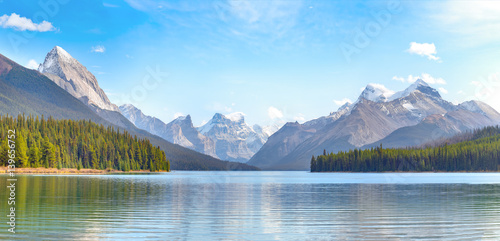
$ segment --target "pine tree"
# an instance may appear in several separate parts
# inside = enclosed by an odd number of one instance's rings
[[[16,136],[16,157],[15,159],[18,166],[23,167],[28,167],[30,166],[29,163],[27,152],[28,151],[27,144],[22,134],[22,132],[18,132]]]

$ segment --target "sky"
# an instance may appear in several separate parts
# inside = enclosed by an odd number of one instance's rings
[[[41,1],[0,0],[0,53],[29,68],[36,68],[54,46],[61,46],[95,75],[101,87],[112,102],[118,105],[131,103],[147,114],[168,122],[178,116],[190,114],[196,127],[206,122],[216,113],[243,112],[247,123],[264,125],[293,121],[302,122],[327,115],[348,101],[354,102],[367,84],[376,83],[395,91],[404,89],[419,77],[440,91],[443,98],[456,104],[468,100],[480,100],[500,110],[500,4],[495,1],[316,1],[297,0],[277,1],[244,0],[156,1],[147,0],[105,1],[45,0]]]

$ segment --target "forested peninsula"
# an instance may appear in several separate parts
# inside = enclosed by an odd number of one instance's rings
[[[494,172],[499,171],[500,157],[500,129],[498,125],[494,127],[486,127],[461,134],[446,140],[437,141],[422,147],[402,148],[383,148],[382,144],[378,147],[364,150],[356,149],[344,152],[332,153],[326,153],[326,151],[321,155],[312,157],[311,162],[311,172],[384,172],[403,171],[426,172],[484,172],[489,171]]]
[[[13,165],[17,168],[55,168],[59,169],[66,168],[106,170],[135,171],[170,171],[170,163],[166,158],[165,153],[158,147],[153,146],[147,139],[141,139],[131,135],[126,131],[116,129],[108,126],[99,125],[87,120],[57,120],[51,117],[47,118],[20,115],[16,118],[0,115],[0,166]]]

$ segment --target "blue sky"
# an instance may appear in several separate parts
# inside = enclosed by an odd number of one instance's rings
[[[455,103],[473,99],[481,100],[500,110],[500,5],[494,1],[305,1],[300,0],[274,1],[215,0],[211,1],[152,1],[148,0],[102,1],[47,0],[48,6],[35,1],[18,1],[0,0],[0,53],[26,66],[42,62],[47,52],[58,44],[95,74],[101,87],[112,101],[119,105],[131,102],[148,114],[168,122],[179,114],[191,114],[195,125],[199,125],[208,120],[217,112],[223,113],[244,112],[248,123],[265,125],[275,122],[297,120],[301,122],[326,115],[335,110],[346,100],[355,101],[367,83],[378,83],[396,91],[406,88],[418,75],[440,91],[444,98]],[[25,29],[7,24],[6,19],[18,16],[29,22],[21,21]]]

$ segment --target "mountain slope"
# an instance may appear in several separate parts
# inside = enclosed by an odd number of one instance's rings
[[[378,146],[382,143],[384,147],[393,148],[418,146],[431,141],[450,137],[459,133],[474,129],[500,124],[500,114],[483,102],[477,101],[469,101],[458,105],[458,109],[454,110],[442,115],[433,115],[426,117],[423,121],[416,125],[401,128],[395,131],[386,137],[374,143],[364,146],[363,149]]]
[[[500,160],[498,157],[500,154],[500,129],[498,126],[490,127],[479,129],[447,139],[441,145],[428,146],[417,148],[377,148],[366,150],[351,150],[344,152],[336,153],[332,153],[311,158],[310,167],[312,172],[376,172],[399,171],[417,171],[460,172],[466,171],[481,172],[488,171],[499,172]]]
[[[246,163],[257,166],[264,169],[280,169],[274,166],[276,161],[278,161],[290,153],[305,140],[311,137],[319,130],[329,124],[334,122],[343,116],[350,113],[350,103],[347,103],[340,107],[337,112],[330,113],[330,115],[318,118],[307,122],[303,124],[299,124],[298,122],[292,123],[294,122],[287,123],[279,130],[269,137],[267,141],[255,155]]]
[[[119,127],[105,120],[94,112],[87,106],[67,92],[45,76],[37,71],[27,69],[21,66],[0,54],[0,114],[16,116],[19,114],[43,116],[46,117],[51,116],[57,119],[90,120],[96,123],[114,127],[118,129]],[[143,130],[132,127],[125,129],[133,135],[143,138],[149,139],[153,145],[158,146],[164,151],[167,157],[171,162],[172,169],[183,170],[229,170],[233,169],[254,170],[256,168],[239,163],[224,162],[168,142]],[[123,117],[127,121],[129,126],[134,126]]]
[[[377,146],[382,142],[386,145],[397,147],[422,143],[437,138],[446,137],[468,129],[494,124],[498,114],[494,109],[481,102],[472,102],[457,106],[442,99],[438,92],[422,80],[418,80],[403,91],[396,92],[385,89],[385,87],[374,84],[368,85],[355,103],[349,106],[350,110],[339,118],[317,129],[313,135],[307,136],[289,153],[279,159],[258,160],[265,153],[258,153],[248,162],[266,169],[295,170],[308,170],[311,156],[320,154],[325,150],[329,152],[343,151],[355,148],[367,148]],[[265,145],[260,149],[268,153],[279,153],[278,149],[287,143],[287,138],[292,137],[298,133],[289,133],[289,135],[270,137],[274,142]],[[444,120],[438,116],[445,116]]]
[[[67,52],[59,46],[55,46],[46,56],[44,63],[40,64],[38,71],[43,73],[62,88],[72,95],[86,104],[90,106],[96,106],[104,110],[118,111],[118,107],[110,102],[104,92],[99,86],[97,80],[94,75],[90,72]]]
[[[47,54],[44,62],[39,67],[39,71],[73,96],[88,106],[101,117],[113,124],[126,129],[133,129],[136,127],[120,114],[118,107],[110,102],[104,91],[100,88],[95,76],[91,73],[80,63],[67,52],[59,46],[56,46]]]
[[[75,120],[84,119],[88,119],[100,124],[109,124],[92,111],[85,105],[73,97],[39,72],[27,69],[21,66],[0,54],[0,113],[15,116],[19,114],[52,116],[57,119],[71,119]]]

